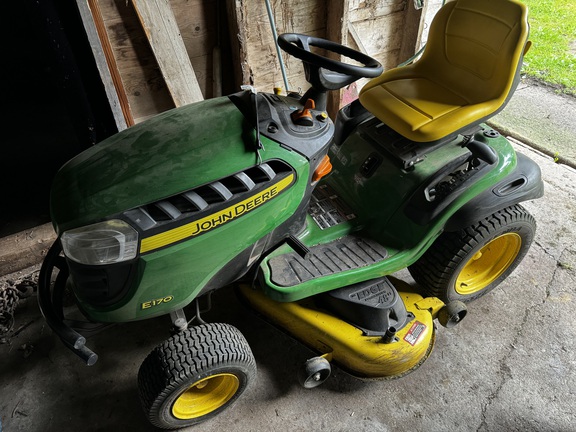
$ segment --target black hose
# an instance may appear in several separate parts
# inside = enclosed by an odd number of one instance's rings
[[[89,366],[96,363],[98,357],[95,353],[85,346],[86,341],[85,337],[81,335],[63,322],[62,318],[58,316],[53,305],[50,292],[51,278],[54,269],[59,261],[59,255],[62,249],[59,239],[56,239],[47,254],[41,267],[38,280],[38,302],[40,310],[50,328],[58,335],[66,347],[77,355]]]

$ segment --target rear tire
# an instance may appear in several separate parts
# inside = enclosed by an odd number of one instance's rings
[[[466,228],[453,232],[444,232],[416,263],[409,267],[409,271],[415,280],[424,290],[446,302],[456,301],[470,302],[488,293],[501,283],[517,266],[525,256],[534,238],[536,223],[533,217],[520,205],[514,205],[501,210]]]
[[[249,345],[239,330],[229,324],[215,323],[201,325],[187,329],[174,335],[154,349],[143,362],[138,373],[138,380],[141,402],[150,422],[156,426],[167,429],[175,429],[197,424],[215,416],[233,404],[244,391],[256,374],[256,364]]]

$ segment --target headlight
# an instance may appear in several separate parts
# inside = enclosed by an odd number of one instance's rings
[[[62,234],[61,240],[64,252],[67,257],[81,264],[94,265],[103,265],[125,261],[135,258],[137,254],[138,246],[138,235],[137,231],[125,222],[120,220],[111,220],[67,231]]]

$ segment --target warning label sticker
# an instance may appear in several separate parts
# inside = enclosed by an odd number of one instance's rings
[[[426,325],[420,322],[416,321],[411,327],[405,336],[404,340],[413,346],[416,344],[420,337],[424,334],[426,329]]]

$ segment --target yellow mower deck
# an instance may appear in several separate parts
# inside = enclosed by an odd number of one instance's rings
[[[309,298],[294,302],[277,302],[267,297],[260,291],[242,284],[239,288],[239,293],[248,304],[272,323],[284,329],[295,338],[335,363],[346,372],[359,378],[378,379],[398,378],[414,370],[424,362],[432,350],[435,339],[435,332],[432,313],[415,305],[424,298],[412,292],[398,292],[409,311],[415,315],[414,319],[396,333],[397,342],[384,343],[382,336],[365,336],[362,330],[334,316],[315,305],[313,300]]]

